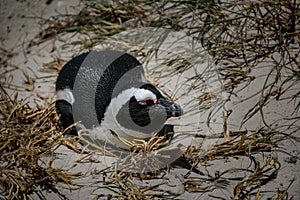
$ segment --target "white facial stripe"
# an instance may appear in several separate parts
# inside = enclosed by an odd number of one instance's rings
[[[151,99],[156,100],[156,95],[151,92],[151,91],[143,89],[137,89],[137,90],[134,95],[137,101],[142,101],[146,99]]]
[[[75,101],[75,98],[74,97],[71,89],[67,88],[66,89],[60,90],[57,91],[57,100],[64,100],[71,104],[72,106]]]
[[[101,123],[101,127],[105,130],[107,130],[111,129],[115,131],[116,131],[121,128],[120,127],[116,120],[116,116],[118,113],[118,112],[122,107],[133,95],[137,90],[139,88],[131,88],[121,92],[117,97],[113,98],[108,106],[104,115],[104,119]]]
[[[103,131],[107,131],[111,129],[112,130],[119,134],[120,136],[128,139],[131,140],[134,138],[150,138],[149,134],[142,133],[131,130],[129,130],[125,128],[118,123],[116,119],[116,114],[117,116],[118,112],[127,101],[133,96],[138,93],[140,94],[140,90],[141,91],[146,93],[144,94],[150,94],[145,92],[149,90],[147,90],[136,88],[131,88],[121,92],[118,96],[112,99],[104,115],[104,119],[101,123],[101,127]],[[155,94],[149,91],[152,94],[151,96]]]
[[[131,89],[127,89],[123,91],[116,97],[111,100],[109,107],[112,106],[114,107],[110,108],[114,110],[112,111],[118,112],[125,103],[128,102],[131,97],[137,92],[138,88],[129,88]]]

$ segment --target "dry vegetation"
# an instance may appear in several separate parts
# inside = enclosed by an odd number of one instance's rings
[[[275,150],[282,150],[278,144],[282,140],[289,139],[299,143],[299,91],[290,93],[290,89],[299,85],[300,69],[299,57],[300,45],[300,4],[297,0],[256,1],[204,1],[200,0],[188,1],[167,0],[158,2],[142,0],[124,1],[108,1],[84,0],[84,7],[78,15],[61,15],[42,21],[44,28],[30,43],[29,48],[33,46],[55,38],[58,34],[77,33],[86,35],[88,39],[67,45],[77,45],[81,48],[90,48],[100,43],[107,38],[124,30],[139,27],[161,27],[182,31],[191,36],[211,54],[219,66],[218,72],[224,83],[224,89],[229,95],[228,100],[238,92],[236,89],[245,88],[255,79],[251,74],[258,64],[269,67],[269,73],[260,91],[256,91],[260,98],[248,111],[243,118],[244,124],[258,112],[261,116],[265,126],[258,130],[232,131],[227,129],[226,120],[224,124],[224,133],[210,136],[212,138],[220,138],[219,142],[210,149],[203,156],[200,146],[190,146],[181,158],[193,167],[186,175],[183,183],[185,191],[203,193],[219,188],[225,188],[229,181],[234,182],[233,199],[261,199],[264,192],[260,188],[276,178],[280,166]],[[0,172],[1,186],[0,199],[29,199],[34,192],[43,200],[42,188],[59,192],[59,187],[68,185],[74,189],[79,186],[74,185],[72,181],[82,175],[72,173],[51,167],[54,149],[60,144],[67,140],[59,125],[53,104],[45,102],[44,106],[38,106],[30,107],[26,100],[20,101],[13,97],[8,96],[3,86],[12,86],[7,83],[1,83],[0,121],[1,125],[0,148]],[[105,197],[110,198],[130,199],[175,198],[177,195],[151,191],[158,185],[151,188],[142,186],[135,183],[135,178],[142,179],[160,178],[167,168],[152,174],[134,174],[119,172],[114,169],[106,169],[100,172],[105,177],[98,188],[105,188],[114,193]],[[263,107],[271,101],[277,101],[283,98],[294,102],[295,110],[289,120],[289,124],[283,127],[276,127],[264,120],[264,112]],[[190,174],[201,166],[209,166],[210,162],[222,159],[227,160],[233,158],[240,158],[249,159],[250,164],[249,168],[234,168],[228,169],[213,176],[207,173],[202,174],[202,178],[196,179],[190,178]],[[271,199],[293,199],[288,195],[289,184],[285,190],[276,190]],[[0,65],[7,66],[7,61],[12,55],[2,49],[3,58]],[[181,63],[180,67],[174,67],[173,71],[188,70]],[[208,99],[209,93],[197,99],[204,101]],[[41,158],[46,156],[50,159],[47,163],[43,163]],[[198,133],[197,138],[211,139]],[[211,198],[222,199],[226,198],[211,195]],[[197,81],[200,77],[196,76],[189,81]],[[139,149],[147,149],[147,146],[139,145]],[[177,64],[169,60],[165,63]]]
[[[1,86],[1,97],[0,112],[2,117],[0,122],[1,126],[0,148],[1,152],[0,161],[1,177],[0,175],[2,195],[9,199],[28,199],[31,194],[35,193],[42,198],[43,196],[41,190],[46,188],[58,193],[57,189],[65,184],[76,187],[77,186],[72,184],[72,179],[80,177],[81,173],[73,174],[69,173],[61,169],[55,168],[51,166],[54,157],[53,150],[64,141],[63,137],[63,133],[58,126],[58,118],[55,112],[54,104],[49,104],[45,101],[45,106],[41,107],[37,105],[33,108],[29,106],[29,103],[26,99],[22,101],[17,101],[17,96],[13,97],[8,96],[5,90]],[[47,157],[49,159],[40,159]]]

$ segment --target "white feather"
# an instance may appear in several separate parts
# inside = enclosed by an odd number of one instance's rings
[[[141,101],[147,98],[156,99],[156,95],[151,92],[151,91],[143,89],[138,89],[134,94],[135,97],[137,101]]]
[[[75,98],[74,97],[71,89],[67,88],[66,89],[60,90],[57,91],[57,100],[64,100],[71,104],[72,106],[75,101]]]

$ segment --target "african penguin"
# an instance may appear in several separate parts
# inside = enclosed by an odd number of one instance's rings
[[[89,51],[73,58],[67,63],[63,67],[58,76],[56,83],[57,99],[56,104],[56,108],[64,129],[71,125],[75,122],[80,121],[88,130],[92,137],[100,141],[106,141],[122,149],[130,148],[111,133],[116,133],[121,137],[129,141],[136,139],[148,139],[156,133],[159,132],[173,131],[173,125],[165,125],[166,120],[171,117],[177,117],[183,114],[181,107],[177,104],[166,99],[162,92],[148,82],[144,75],[144,71],[140,62],[134,57],[126,53],[115,51]]]

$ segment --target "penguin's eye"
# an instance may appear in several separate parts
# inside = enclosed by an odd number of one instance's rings
[[[157,100],[152,98],[148,98],[144,99],[137,102],[141,105],[153,106],[152,105],[156,104]]]

